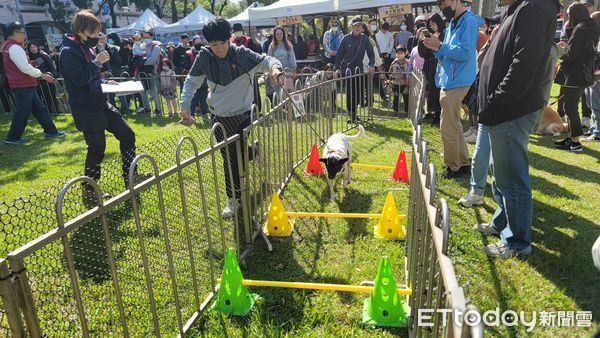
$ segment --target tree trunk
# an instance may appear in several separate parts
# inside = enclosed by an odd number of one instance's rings
[[[111,27],[113,28],[118,27],[117,21],[117,17],[114,9],[116,2],[117,1],[110,1],[108,2],[111,18],[112,22]]]
[[[177,12],[176,2],[175,0],[171,0],[171,15],[172,23],[174,23],[178,21],[178,17]]]
[[[184,0],[183,3],[183,15],[184,17],[187,16],[188,12],[188,0]]]
[[[224,9],[227,5],[228,4],[228,0],[225,0],[220,8],[219,13],[219,14],[217,15],[222,16],[222,13]]]
[[[213,14],[215,14],[215,6],[216,0],[211,0],[210,3],[210,12]]]

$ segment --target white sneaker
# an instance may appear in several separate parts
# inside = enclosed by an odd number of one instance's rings
[[[232,218],[234,214],[237,210],[239,206],[238,200],[234,199],[228,199],[228,202],[222,212],[222,217],[225,219]]]
[[[592,256],[594,264],[598,270],[599,272],[600,270],[600,238],[599,236],[595,243],[592,247]]]
[[[582,141],[591,142],[596,141],[600,141],[600,137],[593,135],[591,135],[587,137],[581,139]]]
[[[475,144],[477,139],[477,132],[474,132],[472,133],[466,137],[465,136],[465,141],[468,143]]]
[[[589,129],[591,125],[591,122],[589,117],[583,117],[581,121],[582,126],[583,128],[587,128]]]
[[[465,138],[470,136],[472,134],[476,132],[474,128],[472,127],[467,130],[467,131],[463,133],[463,135]]]
[[[459,200],[459,204],[460,204],[465,207],[471,207],[474,205],[480,205],[484,203],[484,200],[482,195],[477,194],[470,190],[469,194]]]

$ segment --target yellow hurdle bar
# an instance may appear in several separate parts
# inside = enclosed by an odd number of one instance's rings
[[[355,168],[375,169],[389,170],[393,170],[396,168],[392,166],[378,165],[366,164],[352,163],[351,166]]]
[[[286,215],[292,217],[320,217],[324,218],[328,217],[333,218],[361,218],[378,219],[382,219],[382,214],[378,214],[356,213],[326,213],[304,212],[285,212]]]
[[[245,286],[266,287],[288,288],[301,289],[319,290],[330,291],[356,292],[365,293],[371,293],[375,287],[369,286],[348,285],[338,284],[327,284],[319,283],[297,282],[272,281],[262,280],[254,280],[244,279],[241,284]],[[412,289],[402,289],[398,288],[396,292],[400,295],[412,295]],[[218,281],[220,284],[220,279]]]

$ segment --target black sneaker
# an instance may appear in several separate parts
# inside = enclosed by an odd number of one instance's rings
[[[564,144],[558,145],[555,146],[556,149],[573,151],[574,152],[581,152],[583,149],[582,144],[578,142],[573,142],[569,137],[566,142]]]
[[[460,167],[459,172],[466,174],[470,174],[471,170],[471,166],[469,163],[468,165],[464,165]]]
[[[460,171],[462,170],[455,171],[451,170],[448,166],[442,173],[442,176],[447,179],[452,179],[457,178],[463,175],[464,174]]]
[[[568,144],[570,144],[571,140],[571,139],[567,137],[567,138],[564,139],[560,141],[554,142],[554,145],[557,146],[564,146]]]

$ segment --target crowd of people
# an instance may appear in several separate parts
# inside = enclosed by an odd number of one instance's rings
[[[324,67],[329,71],[338,70],[345,79],[346,97],[345,105],[350,123],[358,123],[357,108],[371,105],[373,101],[356,74],[375,73],[372,78],[382,100],[393,99],[393,110],[408,112],[410,73],[414,70],[423,71],[426,85],[427,113],[424,117],[439,127],[443,145],[444,177],[451,180],[470,174],[470,191],[459,203],[466,207],[482,204],[489,168],[493,176],[492,191],[498,206],[490,223],[475,225],[475,229],[486,235],[499,235],[501,240],[484,248],[488,256],[504,258],[531,253],[532,200],[529,173],[528,145],[529,135],[539,121],[541,112],[549,103],[552,82],[561,85],[558,114],[568,116],[569,136],[555,144],[557,149],[578,152],[584,150],[579,140],[600,141],[600,86],[595,86],[595,73],[599,72],[598,53],[600,12],[592,13],[591,0],[573,3],[567,10],[568,20],[559,44],[553,41],[560,4],[555,0],[501,0],[502,12],[499,17],[483,19],[469,10],[460,0],[437,0],[441,12],[416,17],[412,25],[402,24],[399,32],[392,33],[388,21],[371,18],[365,23],[360,15],[352,18],[348,34],[337,19],[332,18],[320,44],[313,34],[305,41],[300,37],[294,38],[282,27],[276,26],[262,43],[246,34],[240,23],[232,26],[223,18],[212,19],[196,36],[181,35],[181,44],[161,46],[149,29],[124,40],[115,34],[104,35],[97,17],[87,11],[77,13],[72,22],[72,34],[65,35],[60,53],[48,55],[35,43],[25,44],[25,30],[20,23],[9,23],[3,50],[3,69],[16,104],[11,128],[5,140],[8,145],[26,143],[22,136],[29,114],[33,114],[42,126],[47,138],[63,136],[49,116],[59,108],[43,105],[42,99],[56,97],[55,76],[62,75],[75,125],[83,133],[88,149],[84,174],[98,180],[105,146],[105,131],[112,132],[120,142],[125,176],[135,152],[135,135],[114,106],[116,98],[102,94],[100,83],[112,83],[109,78],[130,75],[142,78],[146,90],[135,96],[119,97],[122,112],[127,112],[131,98],[139,101],[138,113],[148,113],[161,107],[160,94],[166,101],[169,114],[179,113],[183,124],[191,126],[200,115],[209,123],[221,123],[228,135],[241,133],[250,123],[250,106],[262,104],[256,74],[272,74],[264,78],[269,99],[288,85],[281,74],[299,72],[298,60],[306,59],[307,53],[321,53]],[[234,148],[223,152],[228,201],[222,216],[231,217],[239,204],[239,177],[234,173],[230,183],[229,172],[238,173],[238,164]],[[464,132],[461,116],[463,110],[469,113],[471,128]],[[578,110],[580,101],[591,112],[581,120]],[[259,154],[260,145],[255,144],[248,150],[250,160]],[[474,155],[469,159],[467,141],[475,143]],[[225,139],[218,130],[217,140]],[[47,82],[40,90],[39,80]],[[558,57],[562,60],[556,73]]]

